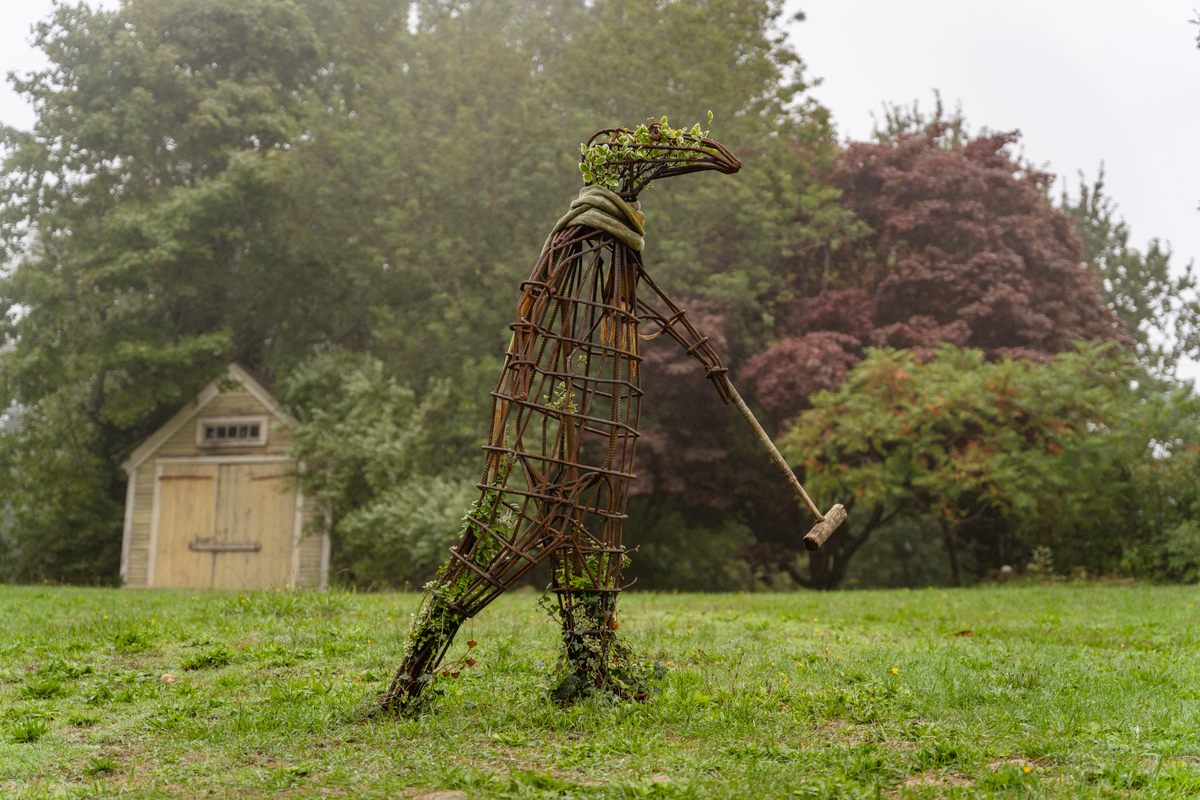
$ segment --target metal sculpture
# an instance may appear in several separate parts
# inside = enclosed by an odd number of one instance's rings
[[[635,697],[644,690],[616,636],[615,610],[626,553],[622,539],[627,496],[632,479],[641,402],[639,339],[667,334],[702,364],[722,400],[737,405],[794,485],[797,481],[734,388],[716,351],[644,270],[641,257],[644,218],[636,198],[653,180],[700,171],[737,172],[741,164],[727,149],[694,126],[689,132],[671,129],[665,121],[649,125],[601,130],[584,147],[581,168],[587,185],[553,229],[528,280],[522,282],[512,336],[493,398],[493,413],[479,498],[464,518],[461,537],[428,589],[410,632],[404,660],[382,701],[386,711],[416,710],[459,627],[547,558],[553,563],[551,587],[563,628],[563,674],[555,693],[564,700],[596,687]],[[805,542],[817,547],[844,516],[839,505],[824,516],[803,496],[821,523]]]

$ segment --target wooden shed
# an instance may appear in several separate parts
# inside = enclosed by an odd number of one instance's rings
[[[140,445],[123,465],[128,478],[120,577],[126,587],[226,588],[230,589],[325,588],[328,574],[329,536],[311,532],[315,509],[288,478],[297,467],[291,453],[290,417],[261,385],[242,368],[231,364],[225,374],[208,385],[167,423]]]

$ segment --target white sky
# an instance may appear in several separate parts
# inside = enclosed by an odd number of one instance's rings
[[[1195,43],[1198,26],[1190,24],[1200,0],[1011,0],[1001,5],[963,0],[787,0],[790,11],[804,10],[808,20],[792,29],[792,40],[814,76],[823,80],[813,94],[831,110],[842,137],[867,138],[885,102],[910,103],[917,99],[928,110],[936,88],[950,109],[960,104],[972,127],[1022,131],[1026,157],[1074,183],[1078,169],[1090,178],[1104,161],[1109,194],[1118,202],[1139,247],[1154,236],[1171,242],[1178,268],[1200,255],[1200,52]],[[43,62],[29,44],[31,24],[51,13],[52,0],[0,0],[0,73],[38,68]],[[0,90],[0,123],[26,128],[33,122],[32,110],[5,84]],[[1200,380],[1200,365],[1190,365],[1188,375]]]

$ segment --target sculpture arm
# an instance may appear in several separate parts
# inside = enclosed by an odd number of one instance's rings
[[[711,381],[722,401],[727,404],[735,402],[736,393],[728,377],[728,371],[706,336],[701,335],[687,318],[686,313],[649,278],[645,271],[640,270],[640,282],[653,292],[655,303],[647,302],[640,294],[637,301],[638,317],[658,323],[660,329],[642,338],[654,338],[664,333],[668,335],[681,345],[687,354],[698,360],[705,369],[707,378]]]

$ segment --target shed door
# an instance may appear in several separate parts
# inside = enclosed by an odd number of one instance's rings
[[[157,538],[154,555],[152,585],[170,587],[207,587],[212,585],[212,560],[208,554],[190,549],[189,544],[193,540],[211,535],[214,529],[217,486],[217,466],[204,464],[164,464],[159,467],[158,484],[158,513],[155,521]]]
[[[188,465],[176,464],[163,465],[160,484],[158,544],[154,581],[155,586],[207,587],[245,589],[285,587],[291,578],[295,513],[295,495],[286,482],[288,466],[286,462]]]

